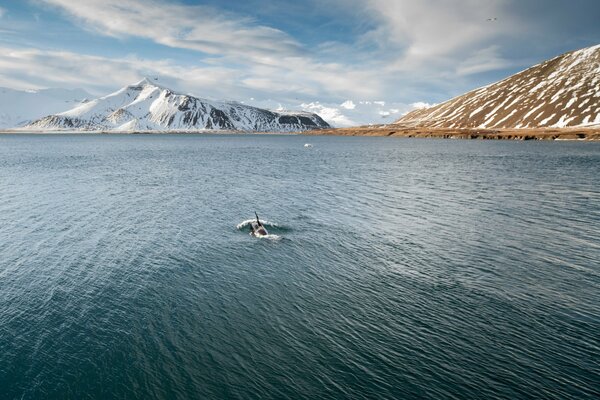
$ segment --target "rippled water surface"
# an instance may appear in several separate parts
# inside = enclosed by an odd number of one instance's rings
[[[504,142],[284,136],[118,135],[97,136],[5,135],[0,136],[0,398],[17,399],[353,398],[482,398],[596,399],[600,396],[600,145],[595,143]],[[245,223],[256,210],[265,219],[270,238],[251,238]]]

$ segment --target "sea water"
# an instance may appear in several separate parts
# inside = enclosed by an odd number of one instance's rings
[[[204,398],[324,399],[505,398],[593,399],[600,397],[600,144],[573,142],[517,142],[243,135],[1,135],[0,140],[0,399],[171,399]],[[248,226],[256,211],[270,233],[268,238],[251,237]]]

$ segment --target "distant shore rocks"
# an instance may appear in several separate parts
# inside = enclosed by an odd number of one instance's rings
[[[410,138],[429,138],[462,139],[503,140],[600,140],[600,128],[587,128],[521,129],[499,129],[495,130],[475,129],[426,128],[420,128],[408,127],[400,125],[380,125],[376,126],[367,126],[348,128],[328,129],[324,129],[316,131],[308,131],[304,134],[313,135],[363,136],[405,137]]]

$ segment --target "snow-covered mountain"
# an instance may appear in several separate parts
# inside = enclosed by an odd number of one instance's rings
[[[91,96],[90,94],[80,89],[68,90],[70,89],[51,89],[29,90],[25,91],[6,88],[0,88],[0,129],[13,128],[27,123],[42,117],[46,115],[56,113],[75,106]]]
[[[220,102],[210,101],[187,95],[177,93],[146,78],[139,82],[125,87],[118,91],[103,97],[89,101],[67,111],[46,116],[27,125],[27,129],[54,130],[67,129],[71,130],[134,131],[158,130],[163,131],[216,130],[266,131],[277,131],[288,132],[330,127],[318,114],[303,112],[283,112],[260,109],[235,102]]]
[[[538,128],[549,127],[556,128],[571,127],[600,126],[600,45],[564,54],[551,60],[539,64],[496,83],[475,90],[430,108],[418,110],[409,113],[395,123],[423,127],[458,128]]]

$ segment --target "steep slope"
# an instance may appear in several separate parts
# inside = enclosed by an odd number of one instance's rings
[[[0,88],[0,129],[13,128],[17,126],[22,125],[42,117],[46,115],[56,113],[77,105],[92,95],[80,89],[71,90],[65,89],[47,89],[23,91],[5,88]]]
[[[104,97],[93,100],[67,111],[42,118],[30,124],[25,128],[46,130],[65,129],[132,131],[137,130],[228,130],[251,131],[281,131],[288,132],[329,127],[329,125],[316,114],[301,112],[278,112],[260,109],[234,102],[215,102],[177,93],[154,83],[147,79],[143,80]]]
[[[569,127],[600,126],[600,45],[564,54],[551,60],[539,64],[496,83],[472,91],[431,108],[416,110],[402,117],[397,123],[417,127],[461,128],[540,128],[547,127],[560,128]]]

